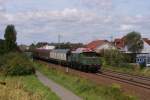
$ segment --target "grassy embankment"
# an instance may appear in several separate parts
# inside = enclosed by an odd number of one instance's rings
[[[66,88],[72,91],[76,94],[83,98],[85,100],[137,100],[137,98],[126,94],[122,92],[119,85],[115,84],[114,84],[111,86],[104,86],[98,85],[90,81],[71,74],[63,72],[53,68],[49,68],[45,65],[41,63],[36,62],[35,64],[37,69],[44,74],[49,78],[62,85]]]
[[[10,52],[12,53],[8,53],[2,56],[1,54],[0,57],[0,100],[59,100],[59,99],[49,88],[45,86],[38,80],[34,74],[35,71],[33,62],[25,55],[20,53],[14,52]]]
[[[0,82],[6,82],[6,85],[4,85],[0,84],[0,100],[59,100],[59,98],[52,92],[51,91],[48,87],[43,86],[43,84],[39,82],[39,81],[34,75],[26,76],[19,76],[9,77],[11,76],[6,77],[1,75],[0,78]]]
[[[6,85],[4,85],[0,84],[0,100],[59,100],[59,98],[52,92],[51,91],[48,87],[43,86],[43,84],[39,82],[39,81],[34,75],[26,76],[16,76],[12,77],[10,76],[6,77],[1,75],[0,78],[0,82],[6,82]]]

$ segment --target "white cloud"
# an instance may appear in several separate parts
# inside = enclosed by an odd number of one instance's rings
[[[112,0],[82,0],[80,1],[84,4],[83,5],[87,6],[90,10],[92,8],[93,9],[100,10],[98,11],[103,10],[104,10],[112,8]]]
[[[127,15],[117,15],[110,13],[106,13],[109,11],[113,12],[113,10],[109,8],[112,8],[112,0],[81,0],[81,1],[84,6],[84,7],[80,7],[65,8],[61,10],[35,10],[34,8],[34,11],[30,10],[18,10],[20,11],[15,10],[15,13],[9,12],[5,12],[4,10],[4,6],[0,6],[0,25],[5,26],[5,28],[7,24],[15,24],[15,25],[17,29],[19,38],[19,42],[27,40],[31,42],[32,40],[32,43],[34,38],[38,41],[43,41],[41,40],[47,41],[54,40],[54,39],[50,37],[58,37],[55,35],[60,34],[67,38],[65,39],[71,40],[75,40],[78,38],[82,40],[82,41],[91,39],[93,35],[94,36],[98,38],[100,37],[101,38],[106,37],[111,34],[114,33],[118,34],[118,32],[123,33],[121,32],[125,32],[136,29],[140,31],[146,30],[147,33],[150,25],[150,16],[145,16],[141,14],[131,16]],[[0,0],[0,5],[1,5],[5,4],[5,0]],[[85,38],[81,37],[82,34],[84,34]],[[101,13],[102,11],[107,12],[105,13]],[[85,7],[88,8],[88,9],[83,8]]]
[[[29,23],[33,21],[36,22],[36,21],[39,22],[44,20],[48,22],[46,23],[58,23],[56,22],[65,23],[70,23],[74,24],[76,23],[80,24],[78,23],[83,23],[94,24],[99,23],[100,20],[102,24],[103,23],[108,22],[112,19],[111,18],[110,16],[99,16],[94,13],[90,12],[88,12],[80,10],[74,8],[72,9],[67,8],[61,11],[37,11],[25,12],[13,13],[15,14],[11,13],[5,13],[7,12],[0,13],[0,17],[4,17],[5,18],[7,22],[18,23],[29,22]]]
[[[133,25],[129,25],[123,24],[125,25],[121,25],[120,28],[122,31],[125,31],[133,29],[135,27]]]

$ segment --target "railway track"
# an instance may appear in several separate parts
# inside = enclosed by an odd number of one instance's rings
[[[103,69],[103,72],[110,72],[120,75],[124,75],[130,77],[136,78],[148,81],[150,81],[150,77],[143,76],[139,75],[133,75],[121,72],[111,71],[113,70],[108,70],[104,69],[106,70]]]
[[[148,77],[144,77],[136,75],[131,75],[123,73],[113,71],[107,70],[103,70],[102,72],[104,73],[96,73],[96,75],[108,78],[113,80],[120,81],[121,82],[130,84],[136,86],[144,88],[150,90],[150,78]]]

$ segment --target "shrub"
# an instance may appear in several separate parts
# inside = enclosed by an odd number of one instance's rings
[[[4,70],[3,69],[3,67],[6,62],[5,57],[4,58],[1,54],[0,59],[0,71]]]
[[[130,59],[130,57],[129,56],[122,53],[116,50],[107,50],[102,54],[103,58],[103,64],[106,65],[114,66],[119,67],[125,67],[129,66],[128,62]]]
[[[27,75],[34,74],[35,72],[35,71],[34,67],[32,63],[25,55],[18,53],[10,53],[8,54],[3,56],[3,62],[1,62],[1,66],[2,72],[6,75]]]
[[[143,69],[146,67],[146,62],[142,62],[141,64],[140,62],[140,68]]]

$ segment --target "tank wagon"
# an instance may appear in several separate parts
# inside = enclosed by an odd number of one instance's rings
[[[75,52],[71,51],[68,49],[62,49],[46,50],[37,50],[39,49],[35,50],[33,54],[34,58],[48,61],[52,63],[63,65],[67,67],[73,68],[79,70],[87,72],[96,72],[100,71],[101,67],[101,63],[100,58],[95,52]]]

